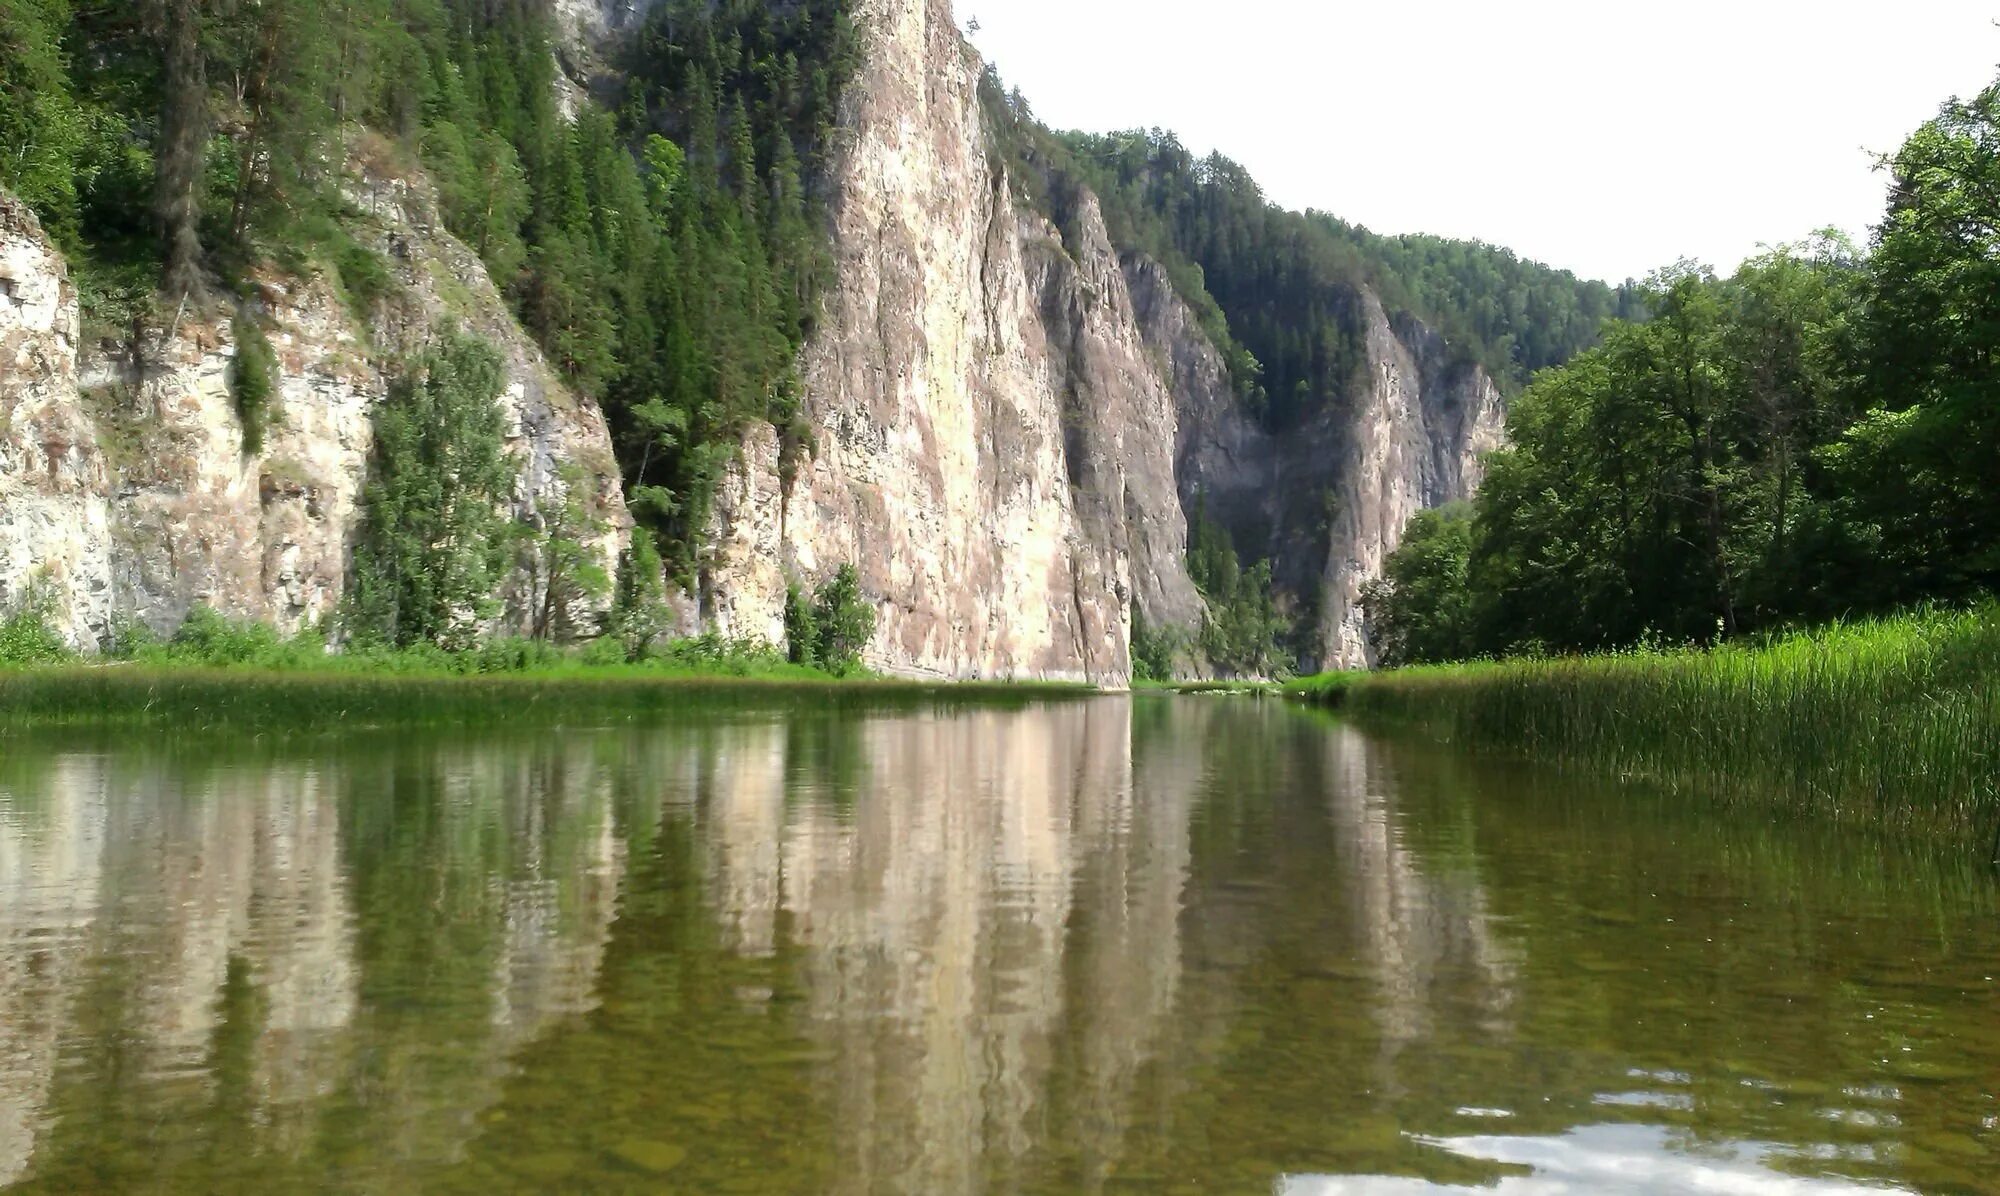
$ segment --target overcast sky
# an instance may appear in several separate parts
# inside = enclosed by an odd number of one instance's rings
[[[977,17],[976,44],[1051,126],[1102,131],[1143,126],[1169,127],[1196,153],[1216,148],[1245,165],[1280,205],[1319,208],[1384,233],[1424,232],[1489,241],[1585,275],[1615,281],[1688,256],[1729,270],[1761,245],[1794,240],[1829,224],[1862,236],[1880,215],[1886,181],[1872,166],[1952,94],[1972,95],[1993,78],[2000,59],[2000,0],[1686,0],[1643,4],[1620,0],[954,0],[962,25]]]

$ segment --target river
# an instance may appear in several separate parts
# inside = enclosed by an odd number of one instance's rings
[[[1271,700],[1140,696],[988,707],[773,708],[709,702],[652,725],[219,740],[132,732],[68,732],[0,740],[0,1189],[23,1192],[513,1192],[1052,1193],[1787,1192],[2000,1190],[2000,891],[1990,870],[1946,855],[1705,811],[1698,802],[1380,736]]]

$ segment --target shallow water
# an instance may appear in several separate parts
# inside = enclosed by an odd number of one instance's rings
[[[0,1187],[22,1192],[605,1191],[912,1193],[1160,1191],[1287,1193],[2000,1190],[2000,891],[1986,869],[1687,808],[1687,804],[1365,734],[1316,714],[1249,698],[1101,698],[1011,710],[695,710],[663,726],[177,744],[137,734],[0,740]]]

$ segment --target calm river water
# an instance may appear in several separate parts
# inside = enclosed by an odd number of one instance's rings
[[[2000,890],[1989,870],[1689,809],[1684,804],[1364,733],[1312,712],[1246,699],[1137,697],[994,709],[715,709],[651,727],[349,736],[277,743],[76,735],[0,741],[0,1188],[12,1192],[454,1192],[1057,1193],[1135,1191],[1286,1193],[2000,1191]]]

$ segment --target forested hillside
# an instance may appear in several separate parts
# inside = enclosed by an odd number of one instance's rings
[[[811,186],[857,45],[844,0],[807,0],[778,8],[753,0],[678,0],[656,7],[620,59],[622,92],[611,106],[559,111],[554,19],[546,0],[10,0],[0,11],[0,183],[28,200],[70,257],[93,328],[122,335],[205,306],[241,306],[252,267],[334,276],[361,314],[383,295],[389,272],[350,232],[365,216],[344,197],[349,139],[369,128],[436,183],[446,224],[479,254],[566,382],[603,405],[611,421],[634,510],[685,570],[717,476],[746,420],[772,419],[800,443],[793,358],[808,329],[828,259]]]
[[[1512,408],[1510,449],[1498,454],[1475,505],[1421,518],[1369,602],[1381,645],[1391,662],[1595,650],[1645,643],[1701,643],[1927,602],[1970,602],[2000,585],[2000,181],[2000,83],[1969,101],[1951,101],[1887,162],[1891,198],[1866,251],[1831,236],[1771,253],[1724,277],[1687,262],[1659,272],[1644,290],[1651,322],[1613,325],[1601,347],[1540,376]]]
[[[1155,129],[1110,134],[1054,133],[1037,122],[1026,100],[988,72],[987,108],[1022,177],[1041,185],[1043,202],[1059,216],[1064,197],[1080,185],[1096,193],[1119,243],[1163,261],[1184,297],[1203,314],[1210,337],[1227,350],[1240,392],[1274,430],[1284,430],[1324,404],[1346,398],[1361,360],[1363,288],[1373,291],[1392,315],[1414,320],[1445,336],[1462,360],[1482,366],[1506,387],[1519,387],[1533,373],[1595,344],[1603,321],[1643,317],[1636,285],[1613,287],[1519,258],[1504,248],[1426,236],[1383,237],[1320,212],[1290,212],[1270,203],[1245,168],[1216,153],[1198,159],[1169,132]]]

